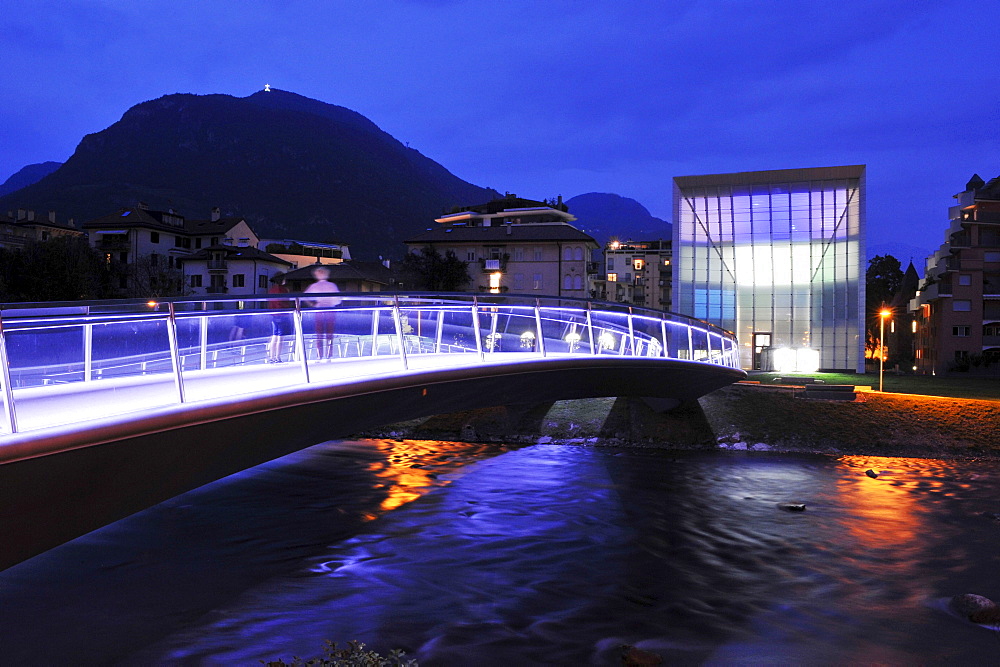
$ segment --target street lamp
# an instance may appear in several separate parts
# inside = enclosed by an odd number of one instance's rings
[[[883,379],[885,354],[884,337],[884,327],[886,318],[891,317],[892,311],[884,307],[879,313],[880,319],[880,328],[879,351],[880,362],[879,383],[879,392],[883,392]]]

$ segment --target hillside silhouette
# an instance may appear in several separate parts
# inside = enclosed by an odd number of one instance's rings
[[[275,89],[241,98],[225,95],[172,94],[134,106],[106,130],[85,136],[72,156],[61,167],[36,182],[0,198],[0,209],[55,210],[60,220],[74,218],[78,224],[141,201],[158,210],[172,209],[188,217],[205,218],[216,205],[224,215],[244,216],[260,236],[349,243],[354,257],[400,256],[405,250],[400,241],[429,227],[440,214],[454,206],[485,202],[498,193],[467,183],[417,151],[405,146],[356,111]]]

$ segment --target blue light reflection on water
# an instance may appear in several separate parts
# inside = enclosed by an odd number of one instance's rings
[[[80,634],[61,656],[108,655],[127,664],[256,664],[259,659],[318,655],[324,640],[359,639],[383,652],[399,646],[425,664],[616,664],[618,646],[625,642],[662,654],[670,664],[723,664],[742,661],[836,664],[863,662],[943,663],[992,661],[1000,648],[996,635],[946,615],[932,605],[938,598],[971,591],[1000,598],[997,568],[1000,525],[980,513],[1000,511],[1000,477],[995,464],[918,460],[672,452],[541,445],[506,451],[455,444],[374,442],[334,443],[182,497],[62,550],[0,575],[0,609],[9,610],[35,591],[37,620],[58,629],[56,606],[66,607],[62,620]],[[21,645],[45,653],[44,630],[22,621]],[[805,513],[782,512],[779,502],[805,501]],[[0,626],[16,632],[18,624],[7,611]],[[60,592],[46,577],[77,582]],[[114,643],[127,647],[122,654],[106,653]],[[871,466],[881,471],[877,480],[863,474]],[[144,623],[127,622],[136,613]]]

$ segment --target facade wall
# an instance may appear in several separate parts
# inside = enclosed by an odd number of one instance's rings
[[[604,250],[606,280],[604,286],[606,299],[654,309],[671,310],[672,304],[672,262],[673,254],[671,241],[659,241],[611,243]]]
[[[454,252],[457,258],[468,263],[469,276],[473,279],[465,289],[471,292],[491,292],[494,288],[499,292],[524,294],[554,295],[589,298],[587,267],[590,248],[586,243],[573,241],[561,242],[535,240],[522,242],[513,241],[488,245],[476,243],[424,243],[411,245],[410,252],[419,252],[423,246],[432,245],[443,255],[448,251]],[[500,273],[499,279],[490,280],[494,273]]]
[[[674,178],[674,240],[673,308],[678,312],[706,320],[738,334],[743,368],[759,368],[763,347],[809,348],[820,351],[820,368],[864,372],[864,341],[865,183],[863,166],[754,172]]]
[[[995,193],[968,190],[955,196],[960,202],[950,209],[950,224],[945,234],[946,240],[936,253],[928,258],[924,279],[910,307],[917,319],[915,366],[920,373],[929,374],[995,368],[1000,364],[1000,201]]]

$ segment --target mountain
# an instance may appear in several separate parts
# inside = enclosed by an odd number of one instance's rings
[[[215,205],[227,216],[244,216],[260,236],[351,244],[352,256],[363,259],[403,254],[402,240],[426,229],[435,217],[454,206],[482,203],[498,193],[463,181],[432,160],[407,147],[355,111],[275,89],[241,98],[225,95],[172,94],[133,106],[119,121],[101,132],[85,136],[72,156],[59,169],[31,185],[0,198],[0,210],[19,208],[56,211],[60,219],[72,217],[80,223],[141,202],[160,210],[173,209],[189,218],[207,218]]]
[[[610,239],[641,241],[665,239],[670,240],[672,233],[672,224],[654,216],[641,204],[633,199],[610,193],[587,193],[570,198],[565,203],[570,211],[578,220],[572,224],[594,237],[603,247]]]
[[[28,165],[11,176],[2,184],[0,184],[0,197],[7,194],[14,192],[37,182],[60,167],[62,163],[51,161]]]

